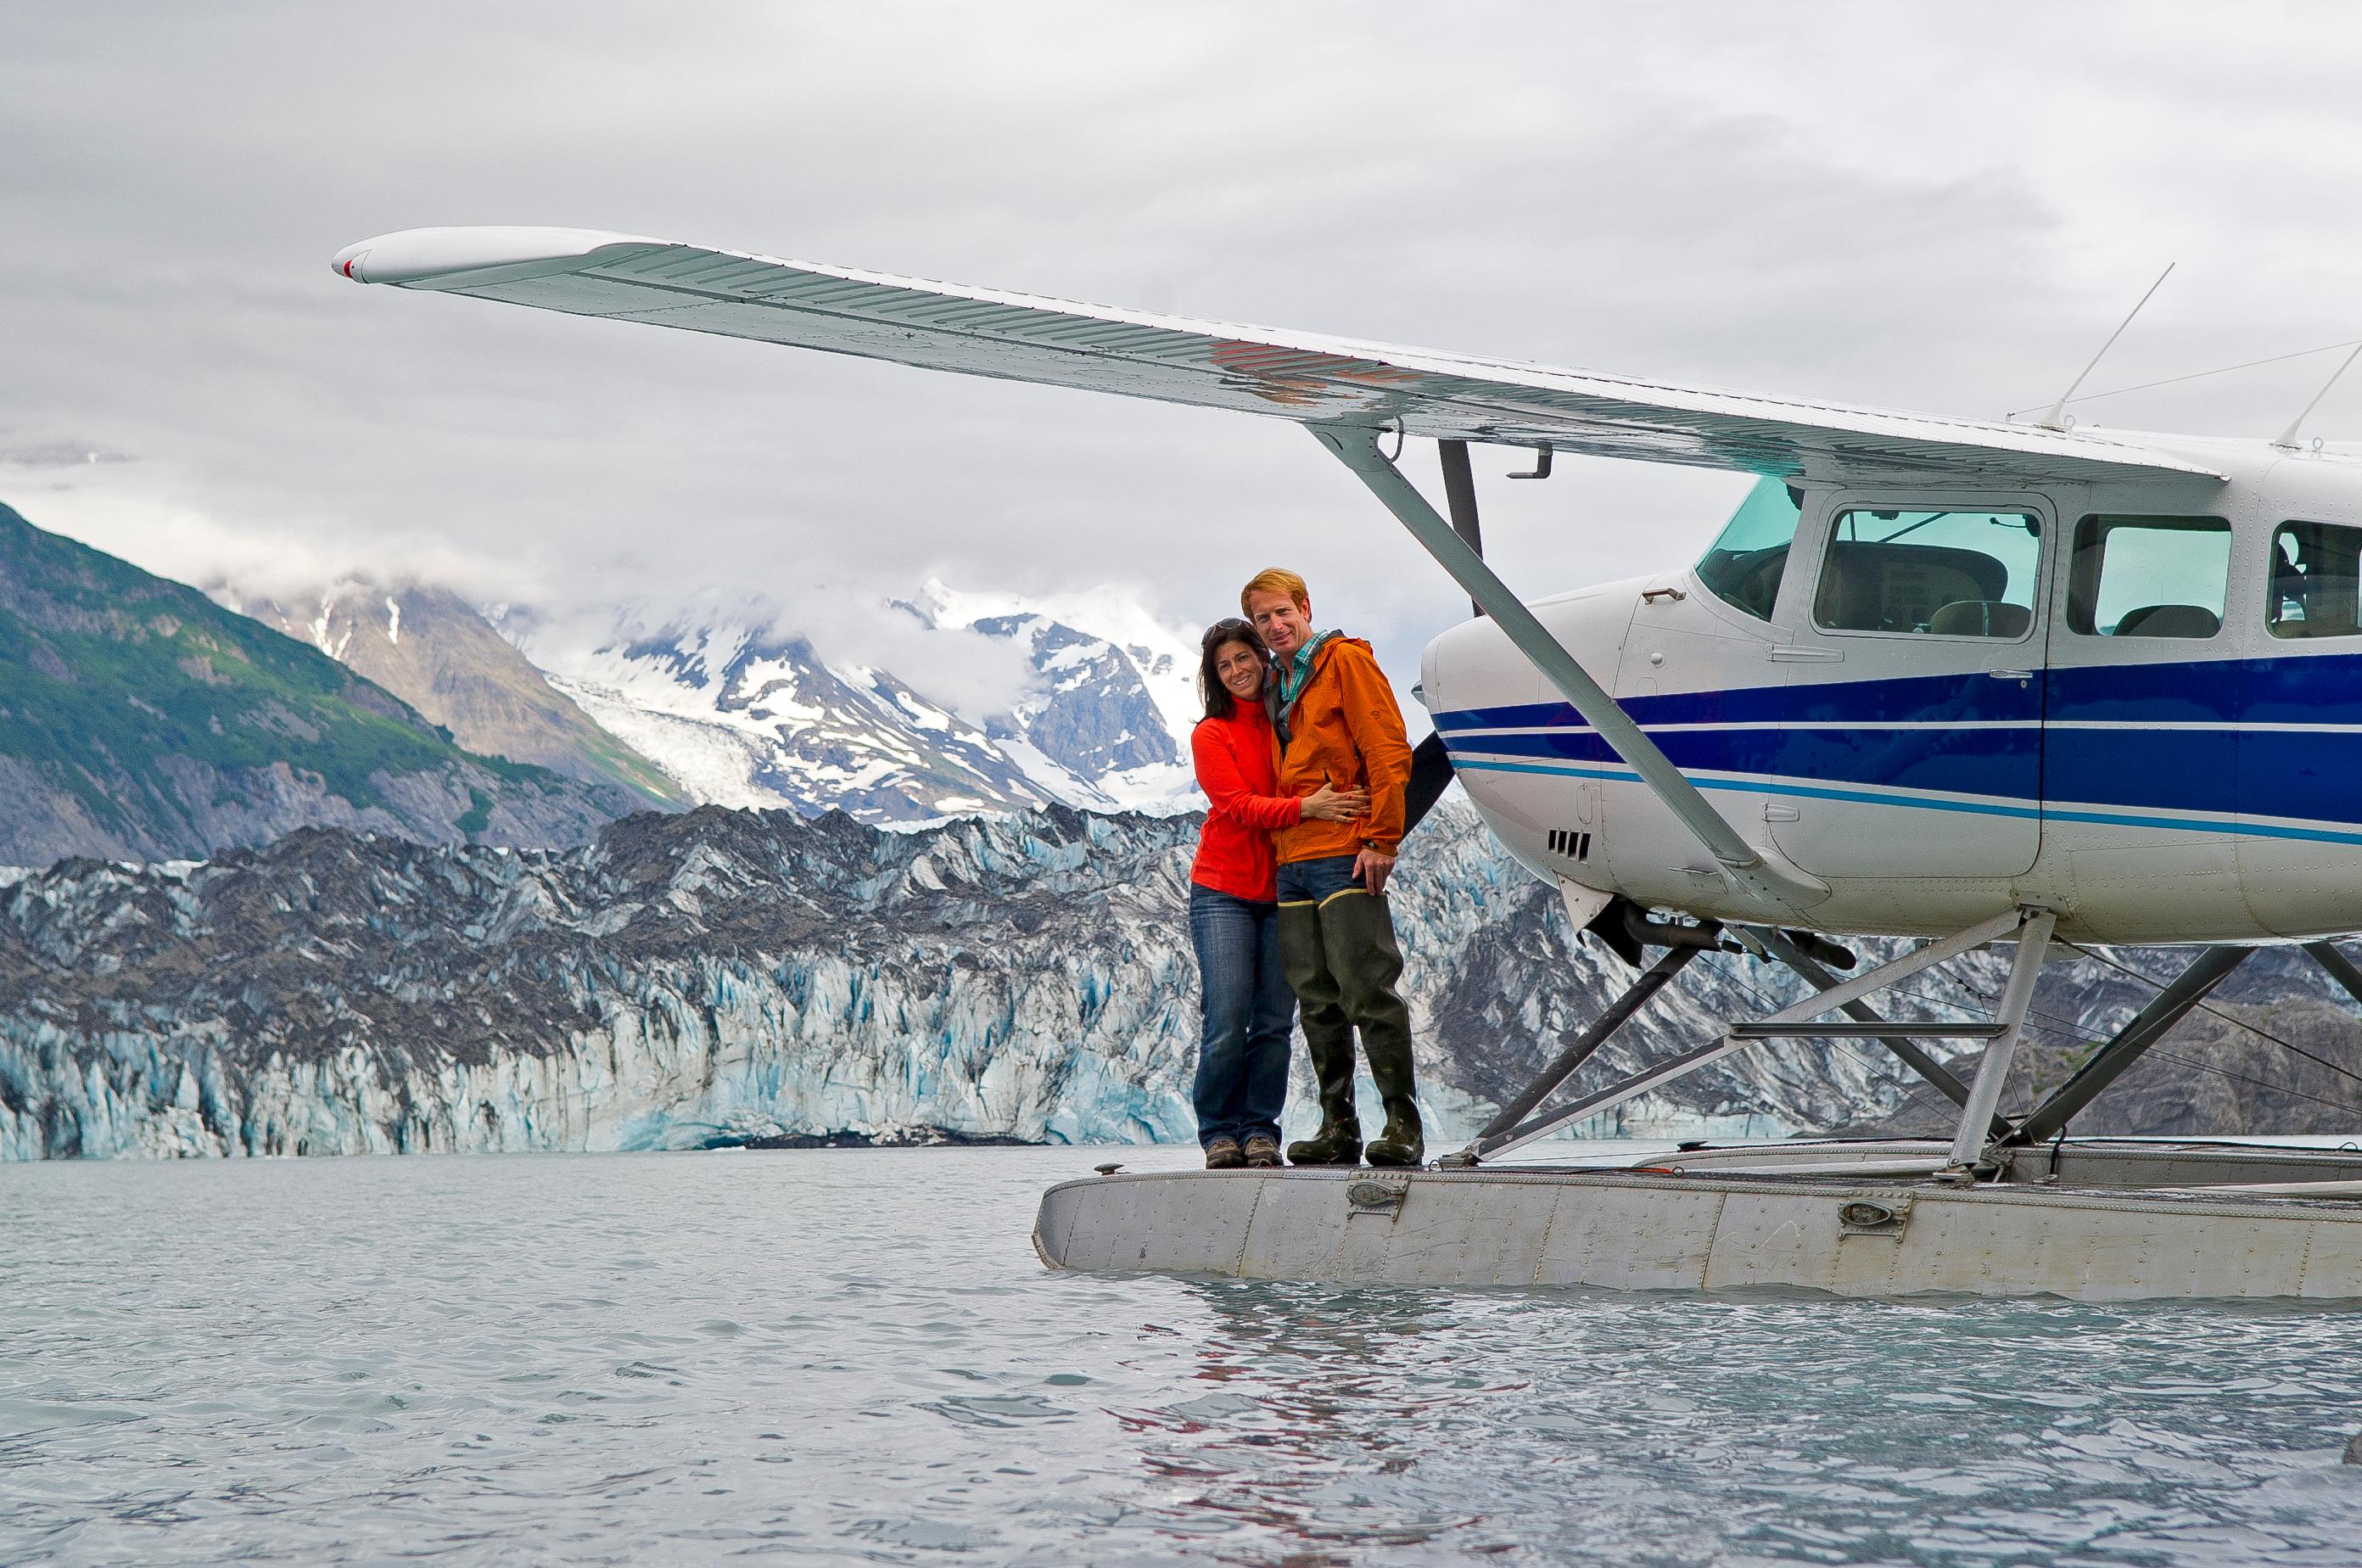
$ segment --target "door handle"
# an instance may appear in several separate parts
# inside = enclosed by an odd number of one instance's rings
[[[2012,679],[2023,682],[2030,681],[2034,672],[2029,669],[1994,669],[1987,672],[1990,677],[1998,679]]]

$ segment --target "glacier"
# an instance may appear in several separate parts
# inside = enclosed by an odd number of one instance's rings
[[[439,847],[324,828],[203,861],[134,865],[80,860],[0,876],[0,1159],[684,1149],[806,1139],[1134,1143],[1188,1141],[1198,1003],[1184,911],[1197,819],[1085,813],[1058,808],[889,832],[847,816],[717,809],[626,818],[573,851]],[[1511,860],[1463,801],[1450,798],[1409,841],[1392,891],[1433,1148],[1463,1139],[1628,982],[1632,972],[1573,927],[1562,900]],[[1768,1136],[1948,1109],[1867,1042],[1792,1043],[1750,1048],[1578,1129],[1634,1136]],[[1721,1023],[1801,995],[1794,979],[1731,954],[1697,961],[1584,1070],[1593,1084],[1718,1033]],[[2036,1016],[2055,1071],[2146,999],[2145,985],[2081,958],[2047,971]],[[2007,955],[1989,952],[1915,982],[1913,1005],[1981,1012],[1998,991]],[[2307,986],[2314,1037],[2351,1055],[2352,1020],[2268,955],[2270,987]],[[1289,1133],[1309,1125],[1313,1099],[1298,1050]]]
[[[0,884],[0,1158],[133,1157],[683,1148],[800,1136],[1116,1143],[1189,1141],[1197,979],[1183,912],[1197,820],[1046,811],[889,833],[845,816],[708,809],[625,819],[574,852],[434,847],[332,830],[304,830],[264,849],[149,867],[71,860]],[[1395,888],[1429,1113],[1440,1142],[1472,1130],[1522,1073],[1554,1051],[1624,972],[1570,927],[1561,901],[1507,858],[1465,807],[1451,803],[1416,836]],[[1900,1101],[1892,1073],[1763,1053],[1624,1109],[1621,1130],[1776,1132]],[[1616,1066],[1714,1029],[1710,983],[1652,1012],[1607,1055]],[[1312,1101],[1298,1053],[1296,1125]]]

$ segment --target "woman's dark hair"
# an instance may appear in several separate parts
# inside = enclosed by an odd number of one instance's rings
[[[1231,618],[1217,622],[1206,631],[1201,641],[1201,657],[1198,681],[1206,718],[1229,719],[1235,710],[1235,699],[1220,680],[1216,668],[1220,648],[1231,642],[1242,643],[1267,658],[1267,650],[1253,625],[1242,619]]]

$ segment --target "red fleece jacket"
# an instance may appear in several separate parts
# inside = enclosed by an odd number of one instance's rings
[[[1191,745],[1197,778],[1209,803],[1192,871],[1194,883],[1246,900],[1270,901],[1276,899],[1276,863],[1272,831],[1296,825],[1301,819],[1301,801],[1277,794],[1275,742],[1269,719],[1259,703],[1236,703],[1229,719],[1202,719],[1192,731]]]

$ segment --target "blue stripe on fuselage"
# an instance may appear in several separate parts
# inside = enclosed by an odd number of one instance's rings
[[[2034,719],[2040,715],[2037,695],[2031,686],[1981,674],[1775,686],[1620,698],[1617,704],[1641,725],[1717,723],[1780,725],[1803,723],[1890,723],[1937,719],[1966,723]],[[1569,703],[1551,701],[1440,712],[1431,716],[1435,728],[1449,734],[1456,730],[1580,726],[1583,722]]]
[[[1750,774],[1830,784],[1939,790],[2004,802],[2050,801],[2209,814],[2220,820],[2238,815],[2362,823],[2362,727],[2347,734],[2238,730],[2239,724],[2362,724],[2362,656],[2328,656],[2047,669],[2043,690],[1981,673],[1865,681],[1825,681],[1619,700],[1682,769]],[[1613,764],[1613,754],[1564,703],[1537,703],[1439,712],[1434,723],[1453,753]],[[1900,729],[1896,724],[1972,724],[2042,720],[2047,729]],[[1800,724],[1839,724],[1838,731],[1794,729]],[[1730,727],[1664,731],[1681,723]]]
[[[2093,811],[1904,795],[1884,791],[1806,786],[1790,782],[1697,778],[1692,781],[1704,791],[1738,791],[1792,798],[1824,799],[1950,813],[2034,818],[2048,821],[2146,827],[2220,834],[2229,832],[2246,836],[2362,845],[2362,832],[2295,824],[2159,816],[2126,812]],[[1629,767],[1501,761],[1489,756],[1455,757],[1455,767],[1462,770],[1525,773],[1636,782],[1639,777]]]
[[[1672,762],[1685,772],[1746,773],[2021,799],[2037,799],[2040,732],[2029,730],[1789,730],[1765,726],[1726,730],[1665,732],[1651,736]],[[1517,734],[1461,733],[1445,737],[1455,756],[1465,749],[1491,756],[1519,756],[1597,764],[1616,764],[1616,753],[1596,734],[1586,729]]]

